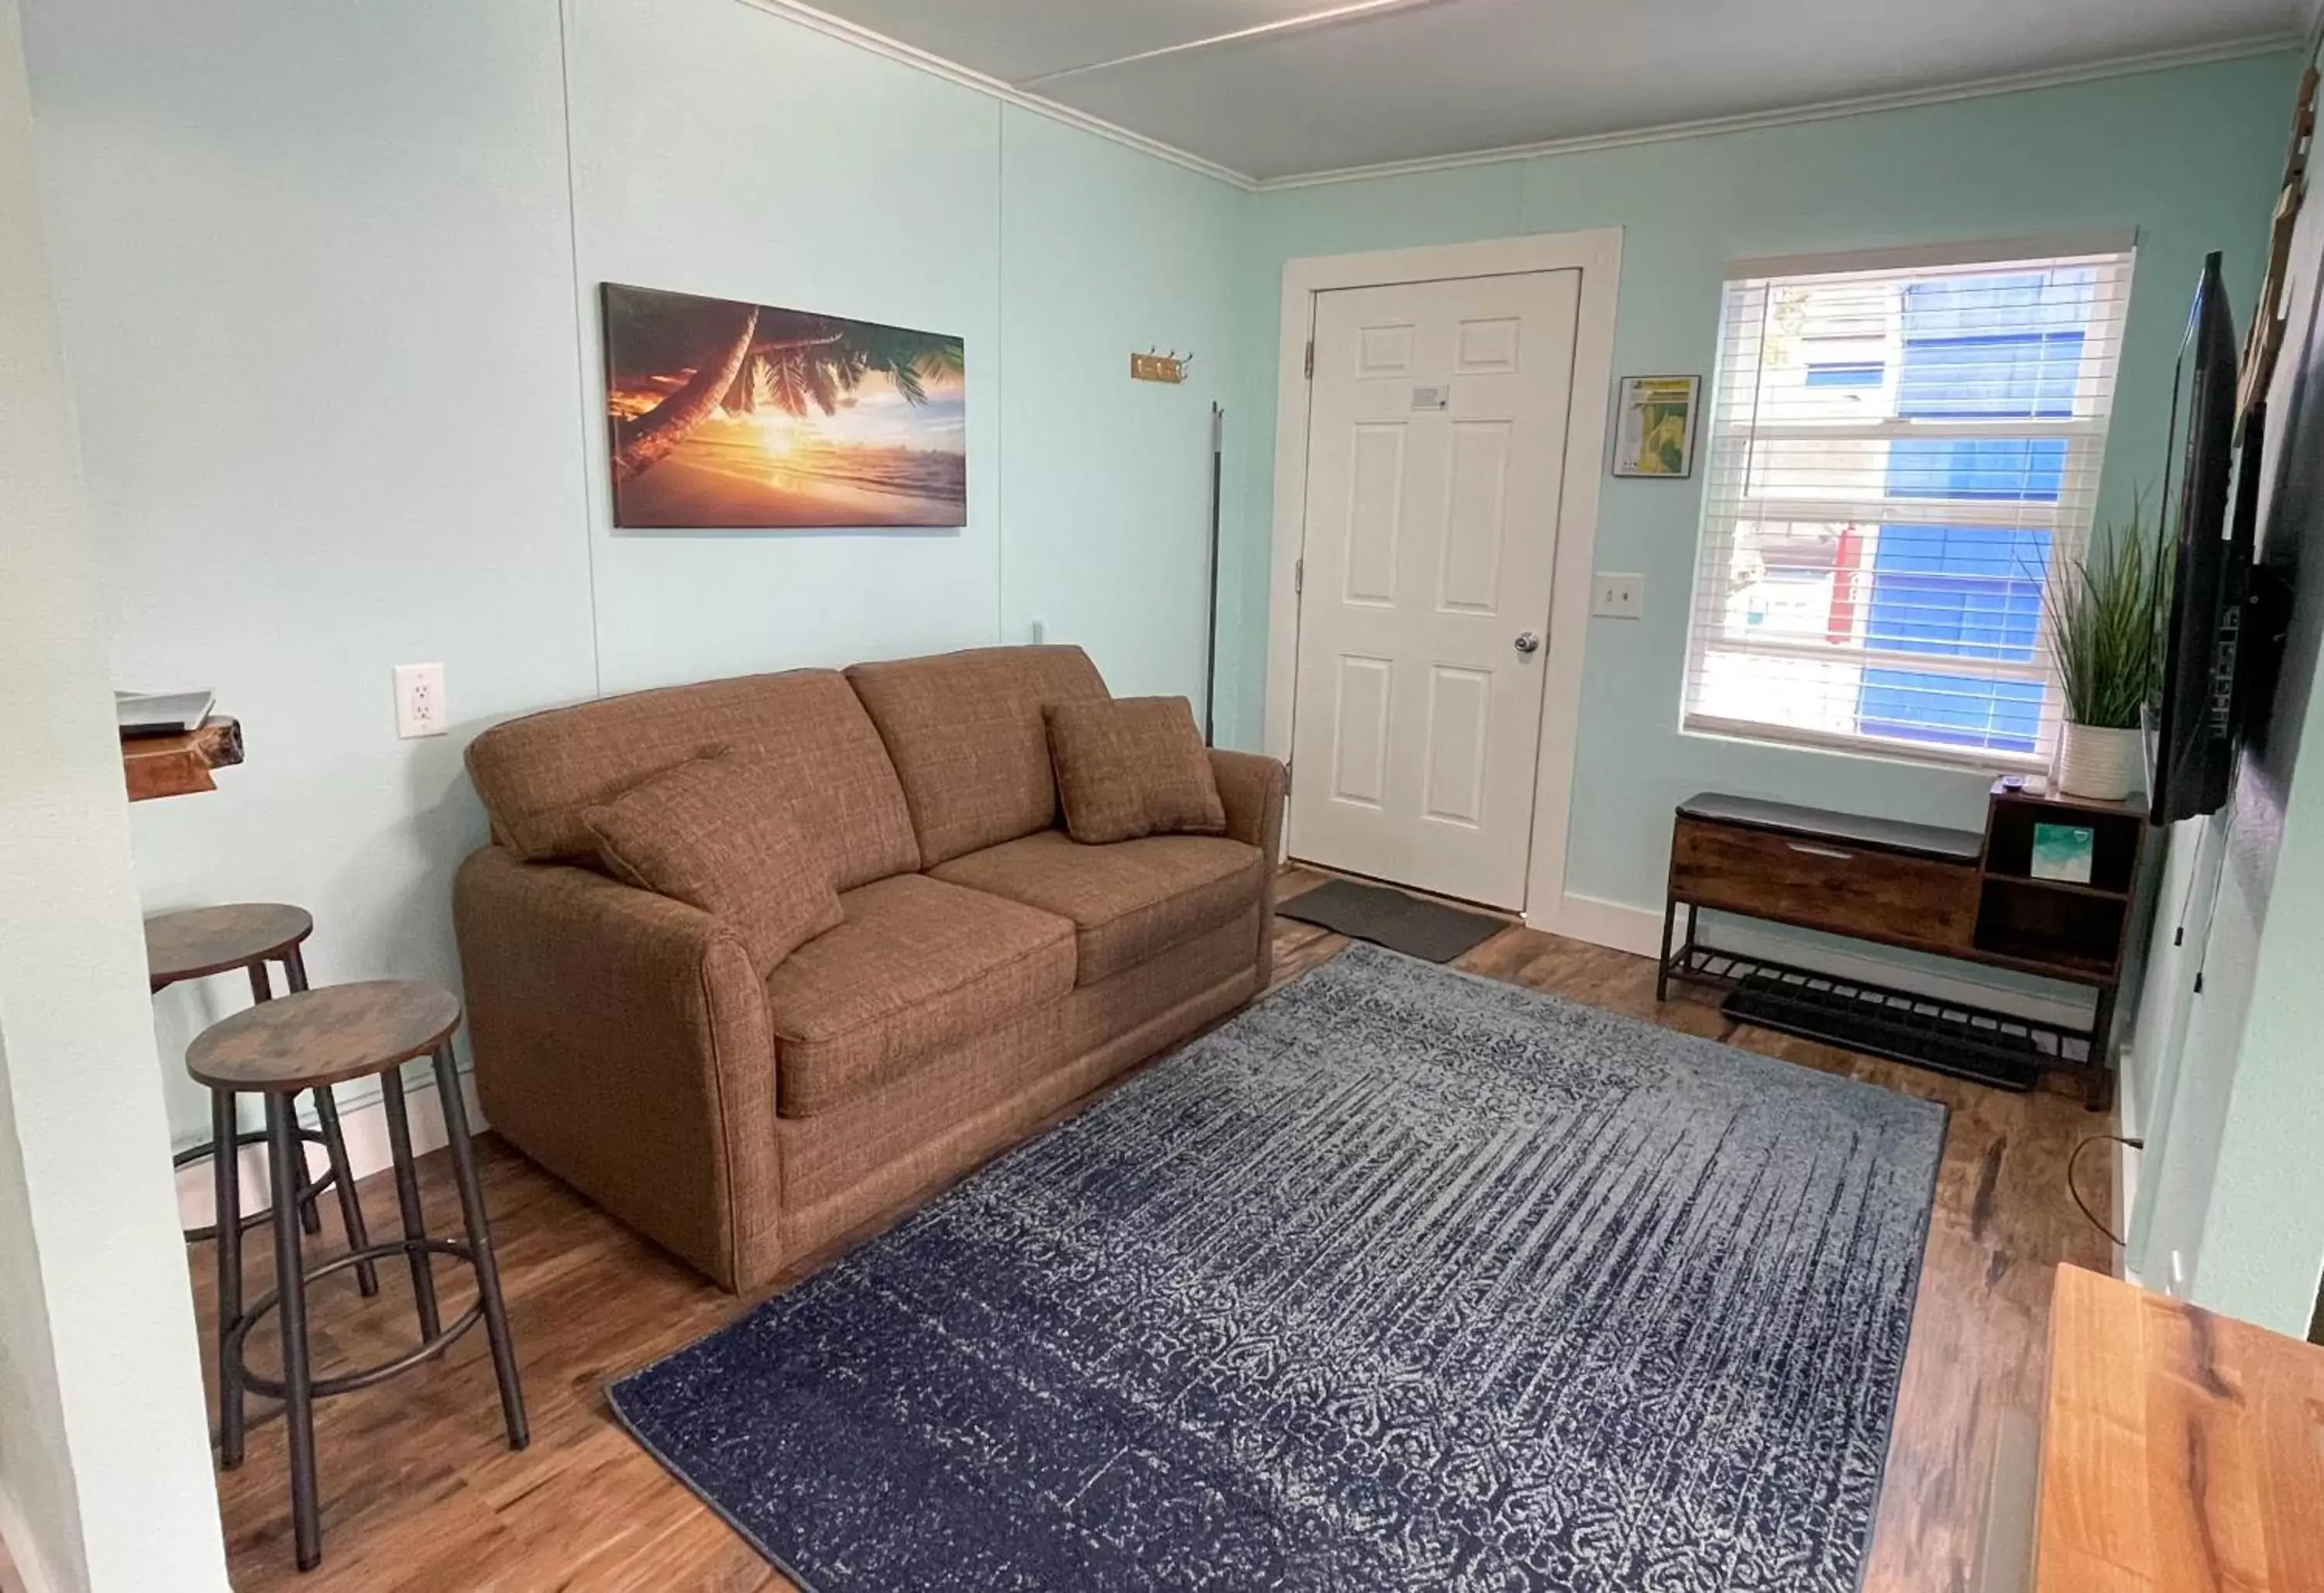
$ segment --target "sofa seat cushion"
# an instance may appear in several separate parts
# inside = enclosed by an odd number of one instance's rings
[[[936,879],[1010,900],[1071,921],[1074,931],[1077,979],[1082,986],[1097,983],[1245,912],[1261,898],[1267,880],[1265,859],[1257,848],[1234,840],[1200,836],[1157,836],[1095,847],[1080,843],[1054,829],[954,859],[930,871]]]
[[[899,1076],[949,1045],[1070,992],[1075,983],[1074,924],[1026,904],[923,875],[896,875],[843,894],[844,922],[792,950],[765,981],[769,1016],[775,1037],[778,1109],[785,1117],[810,1116]]]

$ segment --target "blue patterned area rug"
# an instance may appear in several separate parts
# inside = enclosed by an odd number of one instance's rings
[[[1143,1589],[1554,1589],[1563,1593],[1844,1593],[1860,1583],[1906,1341],[1944,1123],[1942,1107],[1358,944],[738,1322],[613,1386],[617,1415],[661,1461],[811,1593],[964,1588],[1050,1593]]]

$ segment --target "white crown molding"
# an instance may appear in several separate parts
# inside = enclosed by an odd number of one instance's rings
[[[1263,192],[1406,175],[1778,127],[2082,83],[2191,66],[2211,64],[2301,48],[2302,38],[2289,33],[2116,59],[2113,60],[1985,79],[1943,87],[1844,98],[1777,109],[1480,151],[1259,180],[1253,186]],[[2324,0],[2318,0],[2320,16],[2324,16]]]
[[[735,0],[740,5],[785,19],[951,82],[1244,190],[1254,191],[1259,185],[1251,177],[1015,86],[796,0]]]
[[[2306,36],[2286,33],[2150,53],[2079,66],[2001,76],[1941,87],[1824,101],[1790,107],[1438,156],[1258,179],[964,66],[798,0],[735,0],[736,4],[789,21],[950,82],[1249,192],[1277,191],[1765,129],[2081,83],[2235,60],[2307,47],[2324,38],[2324,0],[2311,0],[2315,10]]]

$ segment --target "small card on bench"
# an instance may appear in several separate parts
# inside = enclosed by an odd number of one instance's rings
[[[2034,828],[2029,873],[2033,878],[2083,884],[2090,884],[2093,873],[2094,830],[2089,827],[2037,822]]]

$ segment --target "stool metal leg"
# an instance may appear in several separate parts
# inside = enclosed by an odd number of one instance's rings
[[[217,1351],[219,1410],[219,1452],[221,1467],[231,1469],[243,1463],[244,1444],[244,1403],[238,1363],[228,1348],[229,1333],[241,1316],[243,1308],[238,1126],[235,1095],[229,1091],[213,1091],[213,1135],[214,1206],[217,1269]]]
[[[369,1241],[331,1088],[324,1086],[313,1091],[319,1128],[324,1136],[349,1249],[357,1250],[366,1247]],[[286,948],[281,958],[287,985],[292,994],[305,993],[309,987],[301,949],[295,944]],[[375,1297],[379,1290],[375,1264],[365,1261],[355,1267],[360,1292],[365,1297]]]
[[[303,1141],[294,1141],[297,1154],[295,1188],[300,1198],[297,1206],[300,1224],[308,1235],[319,1235],[321,1228],[320,1212],[314,1206],[309,1190],[309,1179]],[[271,981],[263,960],[249,963],[247,970],[254,1004],[263,1004],[272,999]]]
[[[369,1246],[368,1235],[331,1088],[325,1085],[312,1092],[319,1126],[324,1137],[348,1247],[358,1251]],[[369,1299],[380,1292],[375,1264],[364,1260],[355,1268],[361,1294]]]
[[[483,1196],[475,1164],[473,1148],[451,1045],[447,1042],[436,1048],[432,1060],[447,1133],[448,1147],[459,1191],[472,1258],[511,1448],[522,1450],[529,1443],[529,1429]]]
[[[264,1097],[271,1165],[284,1402],[297,1562],[301,1571],[313,1569],[321,1559],[313,1427],[311,1380],[305,1310],[303,1267],[296,1170],[300,1147],[294,1097],[269,1093]]]
[[[383,1093],[403,1233],[407,1241],[421,1241],[427,1237],[410,1141],[404,1088],[400,1068],[391,1068],[382,1074]],[[433,1338],[441,1330],[428,1252],[416,1248],[407,1251],[422,1338]]]

